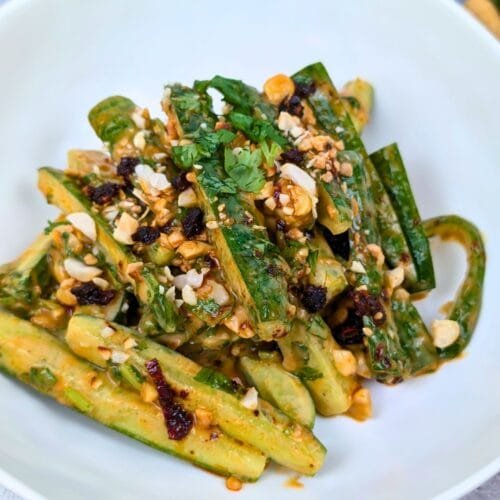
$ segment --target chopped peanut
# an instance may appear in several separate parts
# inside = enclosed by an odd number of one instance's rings
[[[433,339],[434,345],[439,348],[443,349],[451,345],[459,338],[460,334],[460,325],[456,321],[447,319],[441,320],[434,320],[431,325],[431,335]]]
[[[334,362],[337,369],[342,375],[346,376],[351,376],[355,374],[357,368],[357,364],[356,360],[354,356],[350,351],[346,350],[334,350],[333,352]]]
[[[360,388],[353,394],[352,399],[352,404],[347,413],[353,418],[359,421],[363,421],[366,420],[372,416],[372,404],[370,394],[367,388]]]
[[[353,173],[353,165],[347,162],[343,162],[340,166],[339,171],[342,176],[348,177],[352,177]]]
[[[75,306],[77,305],[77,301],[76,297],[72,294],[69,288],[63,288],[61,285],[56,292],[56,299],[62,304],[68,306]]]
[[[61,309],[44,309],[38,312],[31,317],[31,322],[40,327],[47,329],[53,329],[58,327],[62,318],[64,314],[64,309],[60,308]]]
[[[150,403],[154,402],[158,397],[158,394],[156,389],[152,384],[148,382],[144,382],[141,386],[140,394],[143,401]]]
[[[106,360],[106,361],[111,359],[112,352],[111,349],[108,348],[103,346],[98,346],[98,351],[103,359]]]
[[[209,244],[198,241],[190,241],[192,240],[183,242],[177,249],[177,252],[185,259],[190,260],[208,254],[212,248]]]
[[[274,198],[272,197],[270,197],[265,200],[264,204],[268,209],[272,211],[276,209],[277,205],[277,204]]]
[[[403,283],[405,275],[404,273],[404,269],[401,265],[391,270],[386,271],[385,275],[385,279],[386,285],[389,288],[391,292]]]
[[[368,379],[372,378],[372,374],[369,367],[367,363],[365,354],[361,351],[357,351],[356,354],[357,365],[357,369],[356,373],[360,376]]]
[[[93,375],[90,382],[91,388],[95,390],[99,389],[103,384],[103,382],[97,375]]]
[[[138,345],[134,338],[129,338],[125,340],[123,344],[123,348],[126,350],[128,350]]]
[[[294,94],[295,88],[295,84],[291,78],[283,74],[277,74],[266,81],[264,85],[264,92],[266,96],[271,103],[275,105],[279,105],[282,101],[290,97]]]
[[[173,229],[167,237],[168,242],[173,249],[175,249],[185,241],[185,237],[181,230],[179,229]]]
[[[378,267],[382,267],[384,263],[385,259],[385,257],[382,250],[380,246],[376,244],[371,243],[367,245],[367,249],[370,253],[376,260],[376,263]]]
[[[329,136],[323,135],[319,135],[312,138],[312,144],[313,148],[319,152],[323,151],[329,147],[333,147],[333,141]]]
[[[213,424],[213,413],[208,410],[204,408],[196,408],[195,413],[196,420],[196,424],[200,427],[205,429],[210,428]]]
[[[92,253],[87,253],[84,257],[83,259],[84,263],[90,266],[97,264],[98,260]]]

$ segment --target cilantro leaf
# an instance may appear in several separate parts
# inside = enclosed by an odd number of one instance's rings
[[[212,369],[207,367],[203,367],[197,374],[193,379],[197,381],[205,384],[215,389],[222,390],[231,394],[235,394],[235,389],[233,384],[231,380],[223,374]]]
[[[231,142],[235,138],[236,134],[228,130],[223,129],[213,132],[206,132],[200,134],[196,141],[201,156],[209,158],[215,153],[220,145],[225,145]]]
[[[196,305],[194,306],[193,310],[199,313],[203,313],[211,317],[216,317],[219,313],[222,307],[213,299],[206,299],[202,300],[198,300]]]
[[[269,167],[273,167],[274,163],[277,158],[283,151],[279,144],[273,142],[269,145],[265,140],[260,144],[260,148],[264,157],[265,164]]]
[[[172,159],[175,165],[183,169],[187,169],[193,166],[196,162],[200,160],[201,156],[198,146],[195,144],[186,144],[188,145],[176,146],[172,147]]]
[[[266,140],[270,140],[276,143],[280,146],[284,146],[289,143],[286,138],[282,136],[279,130],[269,121],[254,118],[249,115],[233,111],[227,115],[227,119],[236,130],[240,130],[242,132],[253,142],[261,143]]]
[[[44,233],[45,235],[49,235],[53,230],[56,227],[63,225],[67,225],[70,223],[69,222],[65,220],[66,221],[49,221],[48,220],[47,225],[44,229]]]
[[[268,119],[273,120],[277,113],[276,108],[269,103],[265,102],[259,93],[255,88],[250,86],[239,80],[227,78],[217,75],[211,81],[196,82],[195,87],[198,91],[205,90],[209,87],[215,88],[222,93],[225,101],[233,106],[237,110],[247,114],[251,114],[255,108]]]
[[[246,148],[235,153],[230,148],[226,148],[224,156],[224,169],[229,176],[237,185],[241,190],[255,193],[259,192],[265,184],[265,179],[264,174],[260,166],[262,162],[262,152],[258,149],[253,152]]]
[[[223,129],[213,132],[207,132],[200,129],[194,143],[185,145],[172,147],[172,159],[177,166],[184,169],[188,169],[203,158],[209,158],[215,154],[219,146],[228,144],[235,138],[235,134],[228,130]]]
[[[317,262],[318,260],[319,250],[311,250],[310,248],[307,258],[307,262],[310,268],[311,273],[314,274],[316,270]]]
[[[200,181],[205,189],[209,192],[211,196],[216,196],[219,194],[237,194],[237,183],[230,178],[223,180],[213,175],[208,174],[205,170],[199,176]]]
[[[205,125],[210,128],[214,126],[216,120],[211,110],[212,105],[210,96],[207,94],[200,94],[194,90],[179,84],[173,84],[166,87],[170,90],[170,95],[169,99],[177,117],[178,121],[182,124],[183,131],[188,136],[197,132],[201,126]]]

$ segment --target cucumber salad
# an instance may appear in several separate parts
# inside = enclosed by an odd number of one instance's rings
[[[326,450],[313,432],[315,416],[347,415],[360,421],[371,417],[370,380],[392,385],[437,369],[444,362],[460,355],[471,339],[479,315],[485,268],[485,250],[476,226],[454,214],[422,221],[397,144],[390,144],[368,155],[360,135],[369,119],[373,101],[372,85],[357,78],[337,93],[322,63],[313,64],[290,76],[278,74],[265,81],[262,93],[241,81],[220,76],[186,85],[165,85],[161,102],[165,117],[153,118],[148,111],[122,95],[106,98],[91,109],[87,118],[104,147],[96,143],[96,150],[70,150],[65,168],[40,167],[37,185],[47,201],[61,212],[18,259],[0,267],[0,368],[39,391],[119,432],[227,478],[227,487],[237,491],[245,481],[257,481],[270,460],[303,475],[314,475],[324,463]],[[436,286],[429,237],[459,240],[467,252],[467,273],[445,318],[425,324],[413,302]],[[220,115],[214,111],[213,97],[223,97]]]

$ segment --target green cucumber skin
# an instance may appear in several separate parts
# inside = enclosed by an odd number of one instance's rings
[[[152,404],[143,402],[137,394],[112,384],[105,376],[101,376],[102,384],[98,389],[93,389],[90,384],[90,376],[96,373],[95,366],[74,356],[60,341],[45,331],[0,309],[0,370],[32,386],[28,374],[32,366],[48,368],[58,381],[45,387],[43,393],[64,405],[80,411],[89,417],[113,429],[159,450],[191,462],[200,467],[224,476],[235,476],[245,481],[256,481],[265,468],[266,459],[261,453],[222,434],[215,440],[210,440],[209,431],[205,435],[190,433],[184,440],[176,441],[168,439],[163,416],[159,408]],[[87,404],[76,407],[70,396],[76,394],[80,395]]]
[[[208,128],[212,128],[215,124],[215,117],[211,111],[211,100],[208,94],[202,94],[195,92],[191,89],[180,84],[175,84],[168,86],[170,94],[168,98],[169,105],[175,112],[177,120],[183,132],[186,136],[190,136],[196,133],[204,123]]]
[[[401,264],[404,265],[405,275],[405,285],[414,285],[417,281],[417,275],[413,259],[402,228],[388,194],[378,174],[371,176],[372,190],[377,212],[377,222],[381,237],[381,246],[385,256],[386,260],[390,267],[394,268]]]
[[[250,313],[253,324],[257,326],[257,332],[261,337],[269,340],[285,333],[289,330],[290,321],[288,315],[287,283],[285,277],[287,267],[280,255],[278,248],[269,241],[266,231],[262,229],[256,229],[244,222],[246,218],[244,205],[236,195],[218,195],[216,201],[205,184],[208,176],[218,176],[216,169],[210,165],[205,165],[203,175],[198,177],[198,189],[204,202],[204,206],[213,217],[217,212],[217,205],[224,202],[227,215],[235,221],[231,226],[221,226],[213,231],[219,231],[228,252],[219,251],[219,256],[222,260],[222,268],[232,269],[236,265],[239,275],[232,276],[231,280],[240,279],[241,288],[246,290],[244,294],[240,296]],[[275,275],[269,273],[266,269],[276,269]],[[248,296],[253,302],[249,303]]]
[[[315,417],[315,409],[314,404],[308,391],[299,379],[285,370],[276,362],[254,359],[247,357],[242,357],[240,361],[239,365],[250,384],[256,387],[261,397],[279,409],[286,415],[292,419],[309,428],[313,428]]]
[[[52,234],[41,234],[29,248],[15,261],[11,263],[8,272],[0,277],[0,287],[4,293],[29,304],[37,298],[34,289],[36,275],[47,269],[47,254],[52,244]]]
[[[215,421],[223,431],[235,439],[244,442],[257,449],[276,462],[303,474],[314,475],[322,465],[326,451],[324,447],[315,437],[310,430],[292,421],[281,412],[270,405],[264,405],[265,401],[260,401],[257,412],[244,407],[236,396],[198,381],[195,378],[202,369],[199,365],[180,354],[145,338],[135,335],[134,330],[112,323],[110,324],[117,332],[109,338],[103,339],[100,332],[108,323],[101,319],[87,316],[73,316],[68,326],[66,340],[71,349],[80,356],[100,366],[107,366],[100,355],[98,347],[103,345],[109,348],[121,346],[125,338],[134,337],[139,345],[129,350],[130,360],[137,368],[144,367],[145,363],[153,358],[157,359],[167,380],[177,392],[186,391],[188,395],[183,404],[188,408],[203,407],[212,412]]]
[[[435,279],[432,258],[429,244],[412,191],[410,183],[397,144],[392,144],[377,151],[370,156],[393,206],[409,248],[411,258],[417,274],[417,281],[408,283],[408,291],[413,292],[426,291],[435,288]]]
[[[366,245],[370,243],[381,246],[381,239],[377,224],[375,206],[372,191],[371,179],[376,173],[364,146],[350,118],[348,113],[325,68],[320,62],[305,67],[291,77],[297,82],[314,82],[315,90],[307,99],[321,128],[336,139],[341,139],[344,143],[345,149],[341,155],[353,165],[353,176],[345,179],[348,198],[355,199],[359,207],[359,214],[353,217],[353,231],[357,231],[360,236],[359,243],[351,240],[351,259],[360,260],[367,272],[356,276],[356,286],[365,285],[374,296],[381,296],[383,280],[381,271],[377,268],[375,260],[367,250]],[[375,334],[367,338],[370,367],[377,380],[389,383],[409,376],[410,370],[408,360],[400,344],[389,301],[382,300],[386,317],[386,324],[373,330]],[[382,358],[375,354],[381,352],[385,354]],[[369,318],[365,317],[369,324]]]
[[[322,181],[318,183],[319,192],[318,211],[318,221],[330,230],[334,235],[339,234],[349,229],[352,225],[352,209],[346,197],[337,181],[333,181],[329,183]],[[328,206],[331,206],[336,214],[335,221],[328,212]]]
[[[434,371],[438,368],[438,362],[439,358],[431,337],[426,326],[416,308],[409,300],[402,300],[393,297],[392,302],[392,308],[402,346],[407,353],[411,361],[412,375],[417,375]]]
[[[368,82],[360,79],[356,79],[345,84],[342,90],[342,100],[357,132],[361,135],[364,129],[365,125],[369,122],[374,102],[374,87]],[[355,103],[351,102],[351,98],[355,98]],[[364,116],[359,116],[359,112],[364,113]]]
[[[461,332],[457,341],[445,349],[437,349],[441,359],[451,359],[460,355],[472,338],[479,316],[481,308],[486,264],[486,254],[484,242],[480,232],[477,227],[467,220],[455,215],[448,215],[434,218],[424,221],[423,225],[427,236],[431,238],[438,235],[443,239],[457,239],[464,247],[467,254],[467,269],[465,277],[454,300],[453,307],[447,319],[456,321],[459,325]]]
[[[122,96],[112,96],[96,104],[90,111],[88,117],[90,123],[97,135],[103,142],[108,142],[111,148],[126,134],[135,130],[136,126],[130,115],[135,110],[136,106],[132,100]]]
[[[294,322],[292,329],[286,337],[277,341],[283,355],[285,367],[294,366],[296,370],[311,369],[320,376],[313,379],[304,379],[303,383],[308,389],[315,404],[317,412],[323,416],[337,415],[346,412],[351,404],[351,397],[357,384],[356,377],[347,377],[339,373],[335,365],[332,352],[335,347],[329,328],[319,315],[315,315],[306,324],[298,320]]]

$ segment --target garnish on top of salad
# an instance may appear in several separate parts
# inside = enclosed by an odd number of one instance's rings
[[[126,97],[114,96],[101,101],[89,112],[89,121],[107,151],[70,150],[66,169],[40,168],[38,186],[48,201],[62,212],[17,260],[0,268],[0,368],[36,389],[118,431],[226,477],[228,488],[239,489],[242,481],[257,481],[269,459],[306,476],[318,472],[327,452],[312,431],[316,413],[325,416],[346,414],[363,421],[372,415],[370,395],[362,381],[371,379],[390,385],[437,369],[442,361],[457,357],[469,343],[479,315],[485,266],[484,245],[476,227],[456,215],[421,221],[398,146],[394,143],[368,155],[359,134],[370,118],[373,99],[372,85],[359,79],[347,84],[339,95],[322,64],[317,62],[290,76],[279,74],[266,81],[262,94],[244,82],[219,76],[187,86],[166,85],[161,103],[168,120],[155,118]],[[436,235],[460,240],[468,252],[468,271],[447,318],[434,320],[429,330],[412,303],[418,295],[436,287],[428,238]],[[221,115],[214,114],[211,94],[221,93],[225,104]]]

